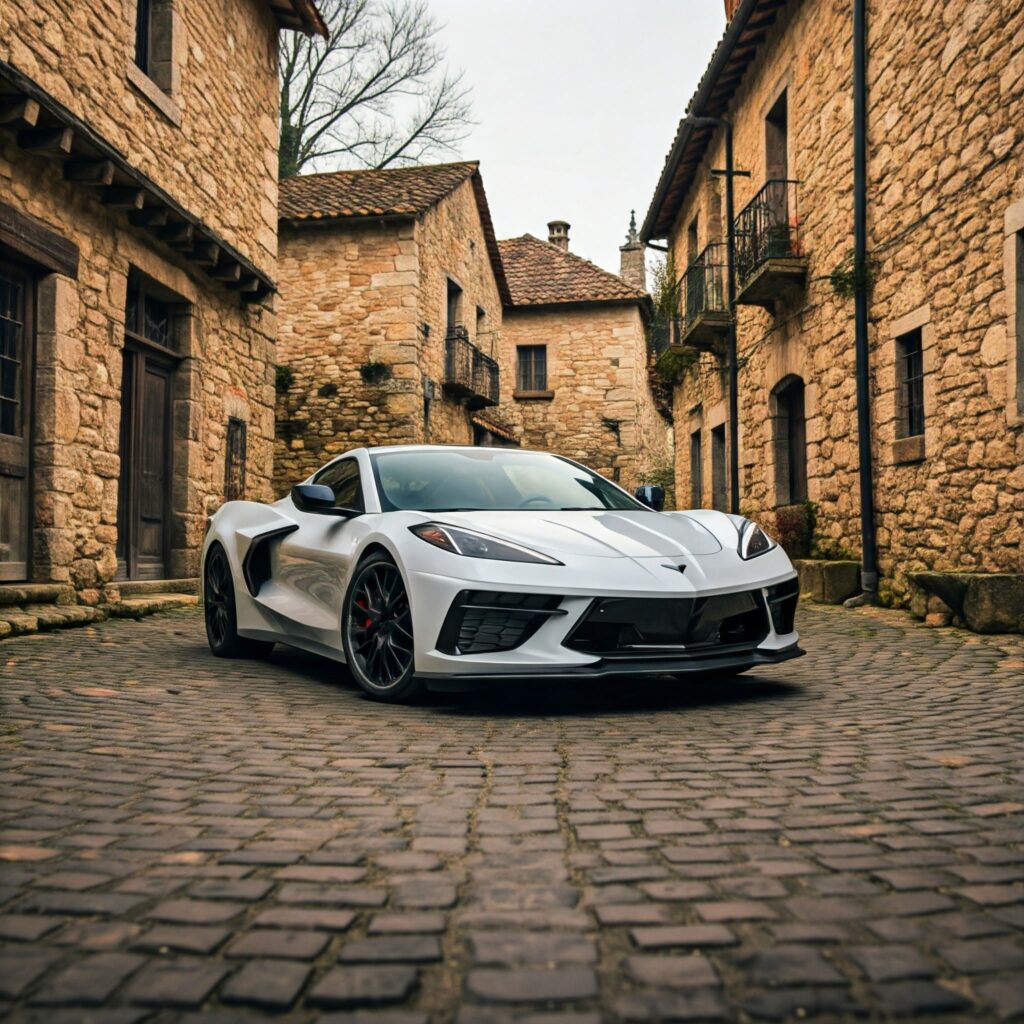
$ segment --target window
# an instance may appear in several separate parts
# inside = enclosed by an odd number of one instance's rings
[[[1020,415],[1024,415],[1024,230],[1018,230],[1014,236],[1015,312],[1016,380],[1016,404]]]
[[[488,339],[485,336],[488,332],[486,317],[486,312],[481,306],[476,306],[476,320],[475,339],[477,346],[483,348]]]
[[[807,465],[805,399],[805,388],[803,380],[796,376],[788,376],[772,392],[776,488],[776,504],[782,506],[801,503],[807,499]]]
[[[135,64],[144,72],[149,75],[151,54],[152,18],[152,0],[137,0],[136,13]]]
[[[925,426],[922,328],[916,328],[896,338],[897,382],[897,439],[923,435]]]
[[[243,500],[245,496],[246,455],[247,447],[247,424],[239,418],[230,417],[228,421],[226,444],[225,469],[225,497],[226,501]]]
[[[446,332],[449,336],[463,327],[462,318],[463,292],[460,286],[449,278],[447,282]]]
[[[727,455],[726,438],[726,428],[723,424],[711,430],[712,484],[712,504],[714,508],[723,511],[728,511]]]
[[[547,390],[546,346],[517,346],[517,390],[524,392],[542,392]]]
[[[785,180],[788,176],[788,108],[786,91],[783,91],[765,117],[765,158],[766,180]]]
[[[692,508],[702,508],[703,494],[702,467],[703,462],[701,429],[697,429],[690,435],[690,504]]]
[[[360,511],[364,509],[363,497],[359,467],[355,459],[345,459],[325,467],[314,479],[314,483],[330,487],[334,493],[336,506]]]
[[[129,278],[126,305],[126,334],[136,340],[144,340],[168,350],[174,349],[173,320],[172,306],[166,299],[159,297],[148,283],[134,275]]]

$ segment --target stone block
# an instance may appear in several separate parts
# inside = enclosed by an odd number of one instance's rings
[[[831,604],[839,604],[858,593],[860,588],[859,576],[860,564],[854,561],[833,561],[809,559],[794,559],[793,563],[798,572],[802,597],[822,603]]]
[[[919,618],[943,614],[942,609],[934,607],[933,602],[936,597],[948,608],[955,620],[961,620],[970,630],[981,633],[1024,633],[1024,574],[918,572],[908,574],[907,580],[911,590],[911,610]]]

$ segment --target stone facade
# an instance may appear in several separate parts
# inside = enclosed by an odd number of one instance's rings
[[[671,427],[656,410],[647,375],[647,323],[650,303],[645,290],[643,251],[633,230],[622,251],[622,276],[613,275],[570,252],[567,222],[553,221],[547,244],[529,235],[499,242],[513,303],[506,308],[499,360],[510,385],[504,389],[500,417],[512,425],[523,447],[548,450],[582,462],[630,489],[662,476],[671,459]],[[523,377],[522,361],[539,350],[543,353],[544,376],[543,387]]]
[[[1024,349],[1019,321],[1024,268],[1024,9],[1015,4],[952,0],[928,18],[909,0],[868,3],[868,242],[873,278],[869,309],[872,439],[882,600],[907,603],[907,574],[926,570],[1020,574],[1024,566],[1024,392],[1016,352]],[[781,272],[768,308],[738,307],[741,509],[777,528],[795,497],[814,503],[816,553],[830,558],[857,557],[860,547],[853,315],[845,257],[853,246],[852,30],[849,4],[788,2],[780,9],[741,76],[706,113],[727,117],[734,125],[736,166],[752,174],[735,180],[737,212],[772,178],[792,179],[787,207],[790,264],[806,267],[800,284]],[[682,125],[675,148],[693,171],[667,169],[643,229],[645,239],[667,237],[681,272],[707,244],[724,239],[723,188],[710,171],[726,166],[722,131],[703,137]],[[701,505],[713,504],[713,429],[726,423],[726,380],[721,352],[713,346],[684,371],[674,393],[679,495],[691,494],[691,436],[700,437]],[[794,396],[802,394],[806,439],[797,452],[790,443]],[[915,360],[923,365],[923,429],[910,375]],[[760,19],[758,0],[742,0],[734,17]],[[807,479],[800,479],[789,460],[803,461]]]
[[[5,521],[0,558],[27,546],[27,557],[5,577],[73,585],[83,604],[117,601],[119,579],[196,576],[206,517],[225,499],[229,420],[236,496],[269,499],[273,435],[274,310],[260,298],[270,292],[276,257],[277,37],[280,23],[263,0],[231,0],[214,6],[195,0],[155,2],[148,75],[136,64],[135,4],[126,0],[29,0],[0,8],[0,73],[22,100],[0,135],[0,263],[17,300],[6,312],[24,327],[20,344],[34,366],[34,383],[19,396],[33,408],[24,430],[25,463],[3,481],[7,512],[16,504],[17,472],[30,484],[32,504],[24,527],[13,517]],[[46,258],[50,247],[63,253],[57,264]]]
[[[294,179],[287,183],[280,238],[278,362],[281,378],[277,402],[278,434],[274,472],[275,492],[282,494],[336,454],[360,445],[474,442],[473,399],[445,385],[450,288],[452,296],[452,326],[464,327],[466,343],[488,356],[497,351],[502,322],[501,276],[480,178],[475,163],[379,172],[353,172],[316,176],[345,186],[347,202],[353,189],[368,189],[380,204],[389,190],[423,186],[418,213],[396,213],[375,218],[341,215],[304,221],[302,212],[332,200],[317,196],[302,204],[288,194],[316,183]]]

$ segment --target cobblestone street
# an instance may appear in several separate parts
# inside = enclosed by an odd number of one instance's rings
[[[606,1021],[850,1019],[994,1020],[1024,1016],[1024,653],[1019,640],[929,630],[898,614],[803,608],[799,617],[808,657],[732,681],[620,687],[610,683],[431,697],[416,708],[373,705],[326,662],[278,649],[268,663],[215,661],[208,653],[198,613],[191,611],[11,640],[1,644],[0,1012],[12,1021],[77,1022],[287,1020],[566,1024]]]

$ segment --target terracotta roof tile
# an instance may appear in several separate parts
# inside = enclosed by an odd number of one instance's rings
[[[534,306],[578,303],[638,301],[645,298],[645,293],[628,284],[619,277],[570,252],[527,234],[517,238],[499,241],[498,245],[508,284],[513,306]]]
[[[281,180],[279,218],[288,221],[322,220],[384,216],[416,216],[426,211],[476,172],[479,166],[475,161],[438,165],[391,168],[380,170],[351,170],[297,176]]]

